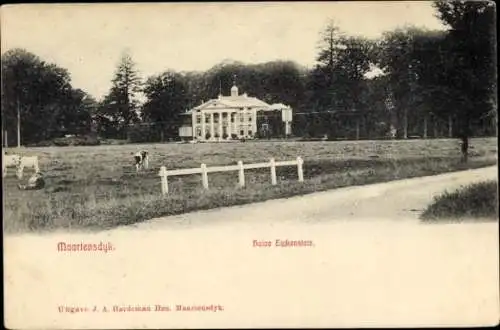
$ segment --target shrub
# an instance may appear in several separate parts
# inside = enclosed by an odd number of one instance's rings
[[[92,146],[99,145],[100,141],[97,137],[88,135],[82,136],[72,136],[68,137],[56,138],[51,141],[47,142],[47,141],[36,144],[39,146],[45,146],[49,143],[56,146]]]
[[[461,219],[465,218],[474,219],[481,218],[498,219],[498,204],[497,181],[486,181],[484,182],[476,183],[450,193],[446,192],[435,198],[433,203],[425,210],[421,217],[422,220],[453,219]]]

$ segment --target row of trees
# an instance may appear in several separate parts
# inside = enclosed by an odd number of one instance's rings
[[[7,132],[8,139],[16,141],[18,117],[22,118],[21,125],[21,140],[28,142],[44,140],[70,132],[74,134],[83,134],[89,131],[91,126],[91,115],[96,102],[92,97],[80,89],[73,88],[70,82],[70,76],[66,69],[45,62],[33,54],[19,49],[15,49],[6,52],[2,57],[2,87],[1,91],[2,113],[2,132]]]
[[[180,113],[206,100],[217,97],[221,90],[227,94],[236,74],[239,89],[270,103],[278,102],[290,105],[295,111],[294,133],[301,135],[327,134],[334,135],[339,132],[339,125],[359,129],[361,121],[361,136],[372,137],[384,135],[393,126],[401,138],[414,134],[422,135],[422,120],[427,130],[427,120],[434,123],[447,123],[451,118],[456,133],[466,138],[478,133],[477,128],[486,126],[481,121],[496,119],[496,35],[493,3],[484,1],[435,1],[434,5],[440,19],[449,27],[448,31],[430,31],[409,27],[386,32],[378,41],[344,35],[333,22],[329,22],[321,33],[316,67],[309,69],[289,61],[277,61],[254,65],[225,61],[204,72],[179,72],[169,71],[150,77],[143,83],[129,54],[124,54],[117,68],[109,93],[99,103],[83,91],[72,88],[67,71],[52,64],[45,63],[36,56],[23,50],[10,50],[2,56],[2,108],[5,127],[12,138],[18,109],[20,107],[22,140],[26,143],[55,137],[68,132],[75,134],[93,131],[105,137],[157,140],[176,136]],[[333,111],[343,115],[322,116]],[[138,102],[142,93],[146,101]]]

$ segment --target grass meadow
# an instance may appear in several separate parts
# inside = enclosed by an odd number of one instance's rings
[[[479,138],[471,140],[471,155],[468,164],[460,163],[459,141],[452,139],[388,141],[322,141],[308,142],[286,141],[259,141],[239,143],[158,144],[23,148],[19,150],[11,149],[6,152],[39,156],[41,169],[46,179],[46,188],[38,191],[19,191],[16,185],[21,182],[15,177],[15,169],[10,169],[3,181],[4,231],[8,233],[60,229],[103,229],[139,222],[155,217],[177,214],[197,210],[249,203],[353,185],[359,185],[434,174],[492,165],[497,163],[497,138]],[[245,163],[264,162],[274,157],[276,161],[295,159],[298,155],[304,159],[304,183],[297,182],[297,167],[277,167],[278,185],[271,186],[269,169],[245,170],[246,186],[242,188],[238,187],[238,172],[209,173],[209,191],[202,188],[200,175],[169,177],[169,194],[165,197],[161,196],[159,168],[163,165],[170,169],[199,167],[202,162],[208,166],[235,164],[239,159]],[[140,149],[148,149],[150,153],[150,170],[136,174],[131,153]],[[28,179],[33,170],[26,170],[23,182]]]

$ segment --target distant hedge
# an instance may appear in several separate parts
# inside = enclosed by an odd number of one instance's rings
[[[37,147],[60,146],[95,146],[101,144],[100,138],[93,136],[72,136],[68,137],[55,138],[51,140],[43,141],[30,145],[30,147]]]

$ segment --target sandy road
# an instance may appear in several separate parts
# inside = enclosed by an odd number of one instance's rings
[[[67,328],[145,327],[154,328],[286,326],[319,327],[421,325],[481,325],[499,323],[499,284],[498,223],[427,225],[418,223],[418,213],[438,194],[477,181],[497,177],[496,167],[482,169],[360,187],[354,187],[250,205],[200,212],[153,220],[132,226],[96,233],[60,233],[5,237],[5,271],[6,325],[11,328]],[[106,252],[57,252],[57,242],[111,243],[115,250]],[[274,242],[278,239],[311,240],[313,247],[253,247],[253,239]],[[176,311],[176,306],[197,304],[220,306],[225,310],[214,312]],[[113,306],[151,306],[151,312],[112,312]],[[58,306],[90,308],[88,312],[58,312]],[[172,311],[154,311],[156,304],[170,307]]]

